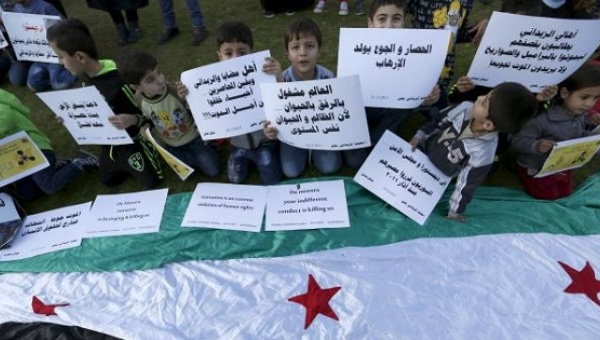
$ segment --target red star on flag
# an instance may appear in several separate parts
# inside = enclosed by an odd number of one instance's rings
[[[68,303],[62,304],[44,304],[40,299],[33,295],[32,300],[32,308],[33,312],[37,314],[41,314],[49,316],[52,315],[56,315],[55,308],[58,307],[62,307],[70,305]]]
[[[600,307],[600,301],[597,295],[600,291],[600,281],[596,280],[594,270],[588,261],[582,270],[578,271],[558,260],[558,262],[570,277],[572,281],[570,285],[563,291],[567,293],[578,294],[583,294]]]
[[[306,293],[289,298],[288,300],[302,305],[306,308],[305,329],[309,327],[318,314],[322,314],[335,320],[339,320],[338,317],[332,309],[329,304],[330,299],[341,289],[341,287],[337,287],[322,289],[315,280],[311,273],[309,274],[308,289]]]

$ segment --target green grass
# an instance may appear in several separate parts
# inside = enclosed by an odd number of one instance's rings
[[[158,58],[160,67],[170,81],[177,80],[183,71],[217,61],[214,33],[219,25],[228,20],[240,20],[248,24],[253,30],[256,51],[270,49],[273,56],[281,62],[283,68],[289,66],[283,44],[283,31],[293,21],[302,17],[309,17],[316,21],[322,29],[324,44],[319,62],[336,72],[339,27],[366,27],[366,17],[352,14],[345,17],[337,15],[337,1],[329,1],[329,11],[318,15],[308,11],[298,13],[294,16],[279,15],[271,19],[264,19],[259,0],[201,0],[205,21],[212,36],[199,47],[190,47],[191,27],[184,1],[174,1],[178,25],[182,33],[161,47],[154,44],[162,28],[162,23],[157,2],[151,1],[150,6],[139,11],[142,39],[133,45],[153,53]],[[26,204],[26,209],[32,213],[92,200],[99,194],[130,192],[142,190],[133,178],[114,188],[107,188],[99,184],[97,173],[93,172],[80,177],[66,189],[55,195],[47,196]],[[12,86],[5,80],[2,87],[18,96],[24,104],[30,108],[33,121],[51,138],[58,157],[72,157],[79,148],[65,128],[56,123],[51,112],[29,89]],[[82,0],[63,0],[69,16],[81,19],[88,24],[95,38],[100,54],[103,58],[116,58],[121,48],[117,44],[116,30],[107,13],[87,8]],[[165,164],[166,178],[161,186],[169,188],[170,193],[192,191],[198,181],[214,181],[227,182],[225,171],[227,153],[224,149],[221,153],[222,175],[217,179],[208,179],[196,173],[183,183]],[[520,187],[519,181],[502,164],[484,185]],[[459,45],[455,75],[466,74],[475,50],[472,46]],[[499,8],[501,0],[496,0],[488,5],[483,5],[477,0],[470,21],[489,16],[492,10]],[[402,127],[399,135],[409,139],[423,120],[417,115]],[[580,181],[600,167],[597,158],[594,163],[576,172],[576,182]],[[304,177],[319,176],[314,169],[310,168],[305,172]],[[339,175],[352,176],[353,172],[344,168]],[[250,182],[258,183],[258,176],[250,177]],[[99,149],[92,147],[92,151]]]

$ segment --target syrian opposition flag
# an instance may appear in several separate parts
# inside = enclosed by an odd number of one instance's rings
[[[27,323],[40,322],[78,326],[124,339],[445,339],[450,338],[595,339],[600,333],[600,254],[597,249],[600,242],[600,176],[595,176],[580,187],[572,197],[554,202],[537,201],[513,189],[481,188],[469,207],[467,223],[444,220],[444,201],[422,228],[350,181],[345,181],[351,218],[351,228],[292,232],[254,233],[178,228],[190,194],[175,195],[169,198],[163,224],[159,234],[86,240],[81,247],[25,260],[1,264],[2,271],[49,271],[53,273],[7,273],[0,276],[0,323]]]

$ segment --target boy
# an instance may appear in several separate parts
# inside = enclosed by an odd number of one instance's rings
[[[277,146],[274,141],[269,140],[262,130],[251,133],[230,138],[231,148],[227,169],[229,180],[233,183],[241,183],[247,180],[250,163],[254,163],[258,170],[262,182],[268,185],[278,182],[281,177],[281,168],[277,154]],[[232,21],[223,23],[218,29],[217,34],[218,54],[220,62],[252,53],[254,44],[251,30],[247,25],[241,22]],[[273,58],[267,58],[262,69],[264,73],[276,75],[277,81],[282,81],[281,68],[279,62]],[[189,93],[184,84],[178,83],[178,95],[183,98]]]
[[[29,118],[29,109],[22,104],[17,97],[10,93],[0,89],[0,138],[4,138],[22,131],[26,132],[32,140],[40,149],[48,161],[50,166],[39,171],[16,182],[11,188],[16,197],[26,200],[32,200],[44,194],[52,194],[59,191],[71,182],[87,168],[98,168],[98,159],[94,156],[84,151],[80,151],[78,155],[71,161],[59,167],[57,165],[57,160],[50,141],[47,136],[42,133]]]
[[[300,19],[290,25],[284,35],[284,40],[288,58],[292,65],[283,72],[283,78],[285,82],[291,82],[309,80],[330,79],[335,77],[334,73],[317,63],[322,43],[322,34],[317,24],[312,19]],[[312,150],[298,148],[281,142],[280,147],[280,155],[282,170],[285,176],[291,178],[297,177],[305,170],[309,157],[313,161],[316,168],[321,174],[327,175],[337,172],[342,166],[342,157],[346,156],[347,161],[352,168],[358,168],[363,160],[361,153],[360,158],[352,157],[356,154],[351,151],[346,152],[323,150]],[[269,124],[265,130],[265,134],[271,139],[276,138],[277,130]]]
[[[9,73],[9,79],[12,84],[20,86],[28,86],[32,91],[37,92],[45,91],[50,89],[57,90],[67,89],[76,82],[76,77],[69,73],[65,68],[58,64],[38,62],[22,61],[15,60],[12,64]],[[47,15],[57,16],[61,17],[62,13],[57,10],[53,5],[41,0],[15,0],[12,11],[16,13]]]
[[[214,177],[219,174],[218,154],[215,148],[208,145],[201,139],[192,115],[186,106],[185,102],[178,97],[175,86],[166,82],[164,76],[159,70],[156,58],[150,54],[136,49],[130,49],[120,54],[116,65],[125,82],[135,91],[141,103],[140,107],[144,115],[151,120],[160,139],[165,144],[165,148],[176,157],[193,168],[199,169],[208,176]]]
[[[450,198],[450,206],[447,218],[465,221],[463,213],[472,196],[474,191],[485,179],[493,163],[495,151],[498,143],[498,132],[515,133],[535,113],[536,105],[533,94],[525,87],[517,83],[506,82],[497,86],[485,96],[480,96],[475,103],[469,102],[464,102],[457,106],[449,108],[438,117],[439,121],[427,123],[419,129],[410,142],[413,148],[419,147],[429,158],[438,169],[448,176],[457,177],[456,187]]]
[[[104,145],[101,150],[99,170],[101,183],[107,186],[113,186],[125,180],[128,175],[134,175],[145,189],[151,189],[157,186],[162,176],[162,171],[157,156],[156,150],[140,136],[140,127],[149,122],[141,113],[130,89],[125,85],[112,60],[99,60],[95,43],[87,26],[78,19],[67,19],[50,27],[47,32],[47,39],[51,47],[58,56],[62,65],[73,74],[83,79],[83,86],[95,86],[105,99],[115,114],[108,119],[119,130],[125,129],[134,142],[133,144],[113,146]]]

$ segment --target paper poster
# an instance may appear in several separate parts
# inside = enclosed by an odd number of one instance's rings
[[[581,167],[591,160],[600,148],[600,134],[566,141],[557,142],[547,159],[542,168],[534,177],[539,178],[560,172]]]
[[[22,223],[22,221],[19,215],[13,200],[12,197],[5,193],[0,192],[0,249],[13,240],[20,228]]]
[[[19,133],[0,139],[0,187],[4,186],[35,173],[49,166],[48,162],[41,151],[38,147],[25,132],[21,131]]]
[[[267,118],[278,131],[277,138],[284,143],[300,148],[323,150],[345,150],[361,148],[370,146],[370,140],[364,105],[360,93],[360,85],[357,75],[351,77],[284,83],[262,84],[261,87],[266,110]]]
[[[17,60],[59,64],[58,57],[51,48],[46,39],[46,31],[48,27],[61,20],[61,18],[56,16],[16,13],[12,12],[2,12],[2,20],[16,56]]]
[[[114,145],[133,144],[133,142],[125,130],[118,130],[107,119],[115,114],[95,86],[89,86],[80,88],[66,90],[45,92],[36,94],[54,113],[62,118],[64,125],[79,145]]]
[[[364,105],[370,107],[399,108],[416,108],[425,100],[435,87],[443,68],[450,39],[450,30],[409,29],[356,28],[340,28],[338,63],[338,77],[348,76],[358,74],[363,94]]]
[[[177,158],[156,142],[151,133],[149,129],[145,129],[142,133],[145,138],[154,146],[158,153],[162,156],[165,161],[171,168],[180,178],[184,182],[195,170]]]
[[[8,46],[8,42],[5,37],[4,33],[1,29],[0,31],[0,49],[2,49]]]
[[[350,224],[344,184],[342,180],[310,182],[289,185],[282,185],[270,186],[267,207],[265,230],[269,231],[284,230],[296,230],[350,227]]]
[[[33,215],[27,216],[23,222],[23,225],[12,242],[6,247],[0,250],[0,261],[6,261],[22,259],[60,250],[76,247],[81,244],[85,219],[89,211],[91,203],[87,203],[65,207]]]
[[[256,131],[261,130],[265,115],[259,83],[276,83],[275,75],[268,75],[262,71],[262,67],[265,62],[265,58],[270,57],[270,51],[262,51],[256,53],[220,62],[183,72],[180,79],[190,92],[186,98],[191,110],[203,141],[241,135]]]
[[[355,181],[422,226],[437,204],[448,185],[451,179],[438,170],[430,161],[426,155],[417,149],[413,153],[411,145],[389,131],[386,131],[354,178]]]
[[[468,75],[475,84],[492,87],[506,81],[518,82],[529,88],[533,92],[540,92],[545,86],[558,84],[572,74],[589,58],[600,43],[600,20],[572,20],[525,16],[498,12],[493,12],[484,35],[471,65]]]
[[[89,214],[85,231],[84,238],[137,234],[158,232],[159,230],[166,201],[168,189],[159,189],[157,190],[145,191],[141,192],[109,195],[98,195],[95,200]]]
[[[233,230],[255,232],[260,232],[267,199],[268,187],[253,185],[248,185],[217,183],[198,183],[194,191],[182,222],[182,227],[199,227],[217,229]]]

